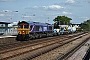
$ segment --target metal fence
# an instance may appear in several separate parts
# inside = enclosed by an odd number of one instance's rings
[[[18,34],[17,29],[18,28],[11,28],[7,30],[3,29],[0,29],[0,35],[17,35]]]

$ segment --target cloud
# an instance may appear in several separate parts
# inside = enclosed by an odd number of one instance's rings
[[[30,18],[34,16],[22,16],[24,17],[22,18],[26,17],[24,18],[29,18],[30,17]]]
[[[14,14],[7,14],[4,16],[14,16]]]
[[[41,9],[48,10],[58,10],[66,8],[59,5],[50,5],[48,6],[39,6],[27,7],[24,9],[38,9],[43,10]]]
[[[83,16],[79,17],[80,18],[85,19],[83,20],[88,20],[90,18],[88,17],[81,17]]]
[[[62,14],[73,14],[71,12],[67,12],[63,11]]]
[[[30,7],[32,6],[24,8],[27,9],[38,9],[42,7],[34,6]]]
[[[33,6],[33,8],[37,9],[39,7],[37,6]]]
[[[0,16],[5,16],[5,14],[0,14]]]
[[[66,0],[66,3],[75,3],[75,1],[73,0]]]
[[[80,1],[78,0],[67,0],[64,2],[60,4],[67,6],[66,7],[68,6],[73,7],[82,7],[83,5],[81,0]]]
[[[78,17],[81,18],[89,18],[87,17]]]
[[[0,16],[3,16],[1,17],[6,16],[15,16],[12,14],[0,14]]]
[[[0,2],[11,2],[16,0],[0,0]]]
[[[59,9],[65,8],[59,5],[51,5],[49,6],[43,6],[44,9],[56,9],[54,10]]]

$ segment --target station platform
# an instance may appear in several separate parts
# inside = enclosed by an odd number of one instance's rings
[[[83,60],[90,46],[90,38],[89,41],[88,41],[83,45],[85,46],[83,46],[78,50],[70,57],[66,60]],[[90,59],[90,56],[89,57]]]
[[[6,35],[8,36],[0,36],[0,40],[2,38],[11,38],[12,37],[13,38],[17,36]]]
[[[0,36],[0,46],[6,45],[9,44],[16,42],[16,36],[6,35],[2,36]]]

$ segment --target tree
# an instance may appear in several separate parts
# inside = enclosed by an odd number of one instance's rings
[[[81,29],[83,29],[85,31],[90,31],[90,19],[86,21],[85,20],[82,24],[81,22]]]
[[[53,21],[55,22],[54,25],[55,28],[59,28],[59,25],[66,25],[70,24],[70,20],[72,20],[72,19],[66,16],[57,16]]]

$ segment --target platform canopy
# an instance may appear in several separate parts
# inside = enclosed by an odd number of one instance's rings
[[[0,24],[11,24],[8,22],[0,22]]]

